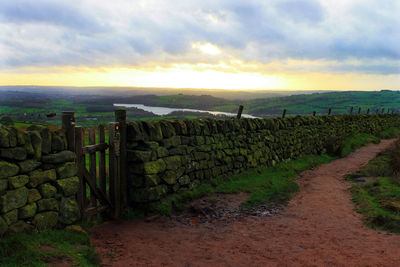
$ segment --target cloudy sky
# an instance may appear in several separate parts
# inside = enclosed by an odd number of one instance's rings
[[[239,0],[71,0],[0,0],[0,85],[24,85],[129,86],[246,89],[310,89],[363,90],[400,89],[400,1],[394,0]]]

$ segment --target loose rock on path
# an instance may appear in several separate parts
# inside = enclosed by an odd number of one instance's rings
[[[349,191],[350,184],[342,177],[346,174],[355,172],[382,151],[387,149],[394,144],[394,140],[384,140],[379,144],[372,144],[360,149],[346,157],[318,167],[312,170],[303,172],[298,179],[301,190],[277,216],[249,216],[226,224],[216,223],[196,223],[192,224],[176,223],[160,218],[150,222],[143,220],[136,220],[120,222],[108,222],[93,229],[91,234],[92,242],[99,253],[103,266],[400,266],[400,235],[370,229],[363,224],[361,215],[355,212]]]

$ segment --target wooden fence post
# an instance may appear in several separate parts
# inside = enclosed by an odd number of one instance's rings
[[[361,107],[359,107],[358,112],[359,115],[361,112]]]
[[[351,107],[349,113],[351,115],[353,111],[353,107]]]
[[[329,108],[328,111],[328,117],[331,113],[331,108]]]
[[[313,111],[312,117],[313,116],[317,115],[316,114],[316,111]]]
[[[77,200],[81,210],[83,217],[83,212],[85,211],[86,205],[86,184],[83,178],[83,175],[86,162],[85,161],[85,154],[82,153],[82,148],[84,145],[84,128],[82,127],[76,127],[74,128],[75,140],[75,148],[77,168],[77,176],[79,177],[80,187],[77,197]]]
[[[62,129],[65,132],[68,144],[68,150],[73,151],[75,150],[74,131],[75,123],[75,112],[69,111],[63,111],[62,114]]]
[[[369,114],[370,110],[368,107],[366,115],[367,114]]]
[[[285,118],[286,113],[286,109],[284,109],[282,113],[282,118]]]
[[[126,110],[120,109],[115,111],[115,120],[119,123],[120,135],[120,171],[121,193],[121,199],[123,208],[127,206],[128,200],[127,193],[128,195],[127,188],[128,188],[127,183],[127,154],[126,150],[127,144],[127,131],[126,114]]]
[[[240,105],[238,111],[237,115],[237,119],[240,119],[242,114],[243,109],[243,105]]]
[[[384,109],[386,108],[382,108],[382,112],[380,113],[384,114]]]
[[[120,140],[119,123],[110,123],[109,126],[109,178],[110,184],[109,191],[110,201],[114,212],[113,217],[118,219],[120,215],[121,201],[121,196],[120,191],[121,193],[120,172]]]
[[[376,109],[376,114],[380,113],[379,112],[379,109]]]

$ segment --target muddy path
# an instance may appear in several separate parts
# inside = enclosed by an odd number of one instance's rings
[[[190,225],[176,224],[160,219],[150,222],[138,220],[119,222],[108,222],[93,229],[91,236],[94,245],[99,253],[104,266],[400,266],[400,235],[370,229],[363,225],[361,216],[355,212],[348,189],[350,184],[343,179],[343,175],[356,171],[379,153],[393,145],[394,140],[384,140],[379,144],[372,144],[360,149],[346,157],[302,173],[298,179],[301,188],[300,192],[279,215],[268,217],[250,216],[227,224],[209,223]]]

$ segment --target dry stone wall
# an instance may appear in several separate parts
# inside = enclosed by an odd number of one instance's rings
[[[164,196],[195,187],[201,183],[222,175],[228,175],[259,166],[270,166],[284,160],[294,159],[307,154],[336,153],[346,138],[357,133],[367,133],[376,134],[384,129],[395,126],[400,126],[400,115],[338,115],[337,116],[293,117],[282,119],[233,119],[215,120],[211,119],[145,121],[130,122],[127,126],[127,165],[129,198],[132,206],[157,204]]]
[[[9,232],[15,232],[28,231],[36,228],[41,229],[60,227],[74,223],[80,219],[80,211],[75,196],[79,188],[79,180],[76,175],[75,154],[67,149],[66,137],[62,131],[51,131],[45,126],[34,125],[23,131],[17,128],[4,126],[0,128],[0,235]]]

